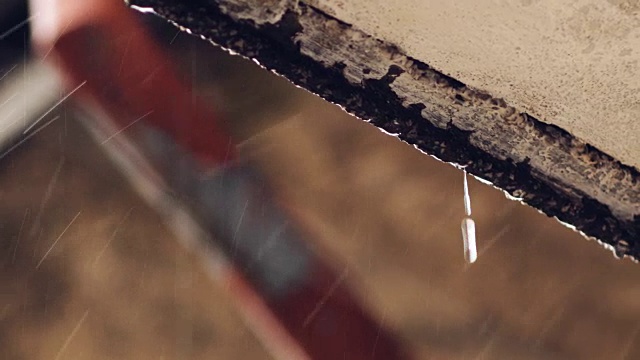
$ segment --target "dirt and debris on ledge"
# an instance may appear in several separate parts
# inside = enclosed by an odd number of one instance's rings
[[[510,195],[575,228],[587,236],[600,240],[618,255],[640,260],[640,173],[557,127],[546,124],[511,106],[505,100],[495,98],[436,71],[424,63],[403,54],[401,50],[374,38],[300,1],[286,0],[270,0],[268,6],[256,0],[128,0],[129,4],[141,10],[150,10],[187,31],[222,47],[257,61],[262,65],[392,135],[443,161],[466,167],[467,172],[490,182]]]

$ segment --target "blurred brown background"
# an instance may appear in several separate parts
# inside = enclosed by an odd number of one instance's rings
[[[640,359],[640,345],[636,344],[640,321],[640,267],[627,260],[619,261],[607,250],[532,209],[506,199],[500,191],[471,179],[471,199],[478,230],[479,261],[470,267],[464,263],[459,225],[463,215],[462,173],[423,154],[241,58],[235,57],[168,27],[160,27],[159,40],[172,53],[187,76],[196,79],[200,94],[225,112],[238,139],[246,140],[241,150],[256,161],[268,175],[279,193],[296,207],[318,235],[325,256],[339,272],[348,267],[348,282],[377,317],[400,335],[406,345],[424,359]],[[70,106],[55,110],[62,118],[0,161],[0,359],[267,359],[271,357],[241,321],[228,296],[212,282],[196,258],[182,248],[156,214],[143,203],[76,120]]]

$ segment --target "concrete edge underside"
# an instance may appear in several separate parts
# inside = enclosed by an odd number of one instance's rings
[[[129,0],[129,5],[150,10],[187,31],[231,51],[255,60],[265,67],[378,127],[386,132],[443,161],[465,167],[468,172],[491,183],[517,199],[575,228],[588,237],[597,239],[621,256],[625,255],[635,260],[640,259],[640,175],[636,168],[627,166],[554,125],[546,124],[479,89],[474,89],[433,69],[429,65],[405,55],[396,47],[378,40],[300,1],[288,0],[268,0],[261,6],[257,0]]]

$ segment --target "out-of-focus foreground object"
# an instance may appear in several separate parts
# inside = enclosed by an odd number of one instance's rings
[[[640,257],[640,175],[638,171],[640,124],[635,120],[639,115],[638,66],[640,43],[640,9],[631,2],[584,1],[580,6],[550,1],[509,1],[502,5],[489,1],[468,1],[452,3],[413,1],[304,1],[278,0],[266,2],[251,0],[190,1],[186,0],[128,0],[129,4],[143,11],[152,11],[178,25],[221,46],[254,59],[298,84],[441,160],[464,166],[469,173],[491,182],[514,197],[604,243],[621,256]]]
[[[234,149],[213,112],[194,98],[191,89],[180,82],[179,78],[171,70],[171,64],[156,47],[150,37],[118,2],[98,0],[89,2],[34,0],[30,3],[35,17],[32,28],[34,45],[41,53],[52,57],[51,61],[63,72],[69,89],[80,88],[78,94],[108,115],[122,127],[130,126],[144,117],[144,121],[153,125],[172,135],[180,145],[198,157],[200,161],[213,164],[221,163],[233,157]]]
[[[97,118],[87,120],[87,124],[110,155],[149,203],[166,217],[180,235],[209,245],[196,244],[205,261],[213,264],[213,275],[229,288],[246,320],[276,357],[286,359],[333,359],[345,356],[351,359],[402,359],[407,358],[398,341],[360,305],[344,282],[345,274],[337,273],[314,254],[306,240],[311,234],[271,193],[255,169],[236,158],[234,145],[218,115],[202,103],[189,87],[182,82],[170,61],[124,4],[107,0],[96,0],[79,3],[72,0],[34,0],[32,4],[33,13],[39,14],[34,22],[33,36],[36,49],[59,69],[66,81],[69,92]]]

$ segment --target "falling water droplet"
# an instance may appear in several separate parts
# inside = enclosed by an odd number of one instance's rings
[[[463,171],[464,175],[463,181],[464,187],[464,201],[465,213],[467,217],[471,216],[471,206],[469,193],[467,175],[466,171]]]
[[[462,221],[461,227],[464,247],[464,252],[465,260],[469,263],[474,263],[477,258],[477,254],[475,230],[475,222],[471,218],[471,205],[468,186],[467,175],[466,171],[464,169],[464,201],[465,213],[466,217]]]
[[[465,260],[469,263],[474,263],[477,258],[477,254],[475,234],[475,222],[471,218],[465,217],[462,222],[461,226],[464,245],[464,252]]]

